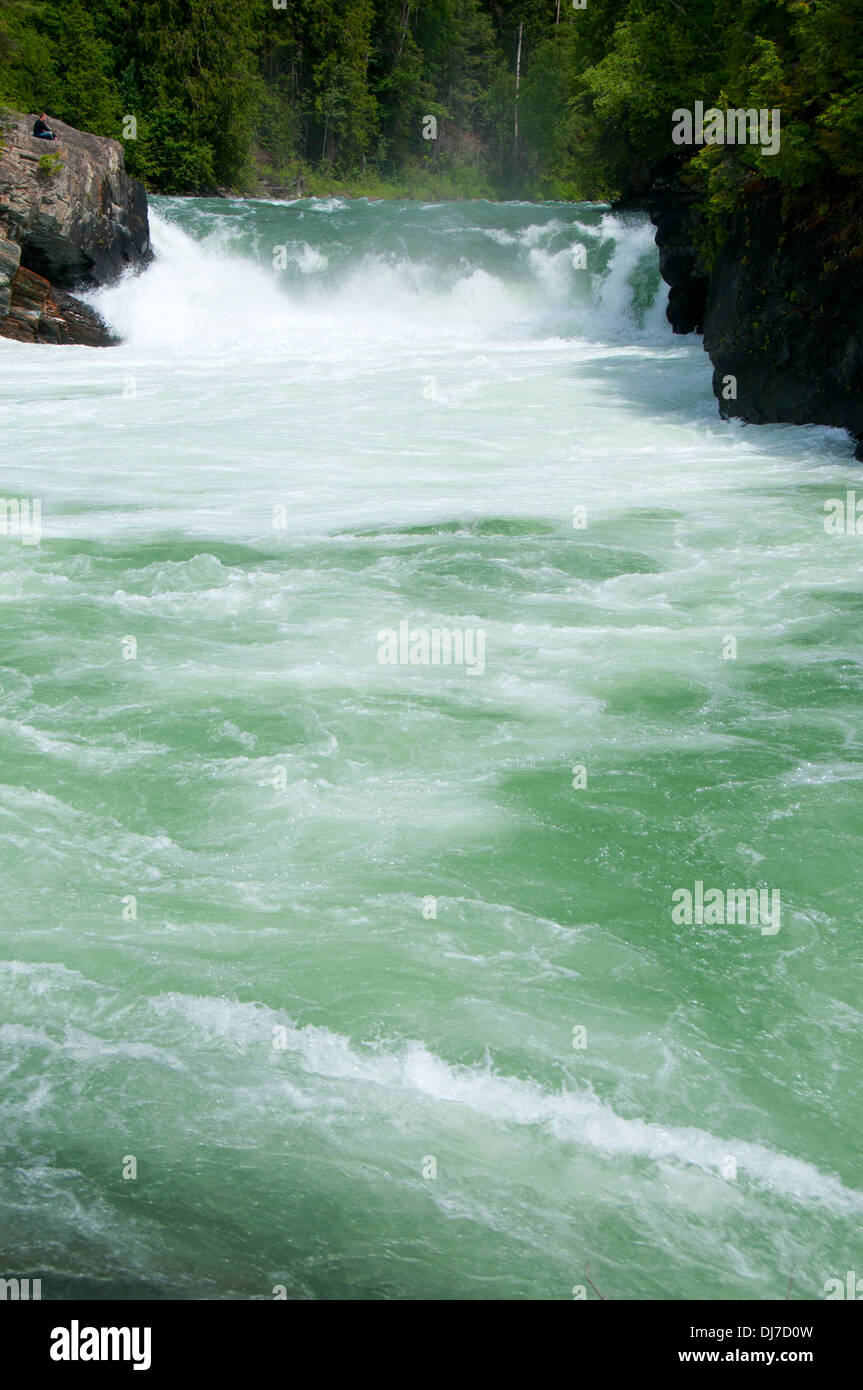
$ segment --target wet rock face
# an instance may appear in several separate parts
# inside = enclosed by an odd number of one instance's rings
[[[21,264],[63,289],[99,286],[110,282],[129,269],[141,269],[151,257],[146,195],[142,185],[125,174],[123,148],[117,141],[82,132],[53,119],[49,123],[58,136],[56,141],[39,140],[31,134],[35,115],[16,115],[0,120],[0,229],[21,248]]]
[[[20,247],[15,243],[0,236],[0,318],[4,318],[8,314],[11,304],[12,284],[20,264]]]
[[[863,457],[863,198],[845,189],[820,189],[798,197],[792,206],[785,206],[781,190],[766,180],[750,187],[712,266],[707,270],[698,251],[700,223],[697,196],[671,171],[656,178],[644,203],[655,225],[661,275],[670,288],[667,316],[676,333],[700,332],[714,368],[713,387],[721,414],[754,423],[825,424],[847,429],[857,441],[857,458]]]
[[[708,278],[695,248],[697,211],[694,194],[680,185],[672,174],[655,180],[646,201],[647,211],[657,229],[655,238],[659,253],[659,267],[662,278],[670,287],[666,315],[675,333],[684,334],[703,331],[708,286]]]
[[[98,314],[87,305],[53,286],[44,278],[29,270],[19,267],[12,282],[10,306],[0,325],[0,336],[23,342],[82,345],[99,347],[116,345],[119,341],[108,329]]]
[[[860,214],[837,197],[813,199],[784,210],[779,192],[767,186],[751,193],[713,267],[705,314],[704,344],[714,366],[714,387],[722,414],[758,423],[824,424],[846,428],[857,441],[857,458],[861,457],[863,434],[863,255]],[[724,399],[723,382],[733,376],[736,396]]]
[[[54,142],[35,138],[32,133],[35,115],[5,115],[0,118],[0,337],[35,343],[73,343],[103,347],[116,342],[97,313],[66,292],[73,288],[93,288],[114,281],[125,272],[141,270],[151,258],[146,195],[142,185],[125,174],[123,148],[116,141],[82,132],[53,119],[48,121],[58,138]]]

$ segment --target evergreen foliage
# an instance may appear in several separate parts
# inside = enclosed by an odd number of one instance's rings
[[[707,209],[721,218],[751,179],[777,179],[789,193],[856,179],[863,164],[863,0],[587,0],[584,10],[565,0],[283,0],[218,0],[0,0],[0,106],[47,112],[76,126],[122,139],[127,117],[136,117],[136,139],[126,138],[127,166],[154,191],[183,192],[292,186],[444,195],[607,198],[639,196],[659,168],[677,162],[702,189]],[[671,143],[672,111],[698,101],[708,107],[781,108],[782,142],[778,155],[766,156],[758,146],[682,148]],[[429,115],[437,119],[437,139],[422,136]],[[515,63],[521,31],[521,61],[517,93]]]

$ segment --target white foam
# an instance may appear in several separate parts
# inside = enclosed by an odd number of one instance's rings
[[[552,1093],[531,1082],[497,1073],[490,1064],[480,1067],[451,1066],[421,1042],[377,1044],[374,1051],[359,1054],[347,1037],[318,1026],[297,1027],[266,1006],[174,994],[161,995],[154,1005],[161,1016],[180,1013],[205,1037],[232,1047],[271,1047],[273,1025],[285,1027],[285,1051],[295,1055],[306,1072],[356,1085],[381,1088],[386,1108],[398,1109],[409,1099],[463,1107],[497,1124],[523,1126],[542,1130],[564,1145],[583,1146],[610,1156],[636,1157],[698,1169],[721,1180],[719,1172],[730,1156],[736,1160],[740,1177],[793,1200],[821,1202],[841,1212],[863,1212],[863,1193],[848,1189],[835,1175],[822,1173],[811,1163],[777,1152],[762,1144],[717,1136],[696,1127],[673,1127],[621,1116],[586,1088]]]
[[[633,336],[630,274],[644,256],[656,257],[650,224],[625,225],[608,215],[592,238],[611,237],[616,245],[606,277],[597,279],[598,293],[590,315],[572,318],[597,290],[585,272],[574,269],[572,251],[584,231],[556,219],[512,233],[494,232],[495,240],[515,247],[514,274],[504,277],[461,255],[443,267],[431,257],[380,252],[351,244],[349,257],[334,269],[331,254],[310,240],[283,235],[284,259],[292,274],[279,276],[275,245],[271,266],[268,248],[259,248],[260,262],[241,254],[242,228],[225,214],[212,215],[201,240],[189,235],[176,224],[152,210],[151,228],[156,260],[146,272],[89,296],[112,327],[135,347],[194,348],[195,356],[237,350],[308,352],[365,339],[446,343],[452,341],[484,342],[519,329],[519,336],[555,336],[569,314],[568,336]],[[545,248],[550,238],[567,234],[571,243],[553,252]],[[313,210],[335,212],[346,205],[330,199]]]

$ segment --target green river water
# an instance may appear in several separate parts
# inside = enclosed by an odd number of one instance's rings
[[[861,1270],[859,903],[862,891],[861,537],[828,533],[824,505],[856,485],[851,445],[839,431],[722,423],[699,339],[674,339],[665,321],[651,226],[596,206],[155,200],[153,268],[94,299],[126,341],[113,351],[0,344],[2,495],[40,506],[40,533],[0,535],[1,1275],[40,1278],[47,1298],[311,1299],[571,1299],[590,1277],[608,1299],[785,1299],[822,1297],[825,1280]],[[675,922],[672,895],[696,885],[780,892],[779,931],[757,922]],[[466,633],[481,663],[381,662],[382,631]]]

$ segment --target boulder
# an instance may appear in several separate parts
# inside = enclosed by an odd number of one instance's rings
[[[120,340],[109,331],[100,316],[86,304],[51,285],[46,279],[20,266],[12,280],[10,308],[0,324],[0,335],[15,340],[34,343],[73,344],[99,347],[116,345]]]
[[[56,141],[38,140],[31,132],[36,116],[5,113],[0,118],[0,335],[26,341],[104,345],[116,342],[95,312],[69,295],[69,289],[98,287],[112,282],[126,272],[142,270],[151,258],[146,194],[141,184],[125,173],[123,148],[117,141],[77,130],[53,118],[48,121],[58,137]]]
[[[39,140],[31,134],[35,116],[12,115],[0,119],[0,223],[7,237],[21,246],[22,264],[64,290],[105,285],[129,269],[142,269],[151,256],[146,195],[142,185],[125,173],[123,148],[118,141],[79,131],[53,118],[50,123],[58,137],[56,141]]]

